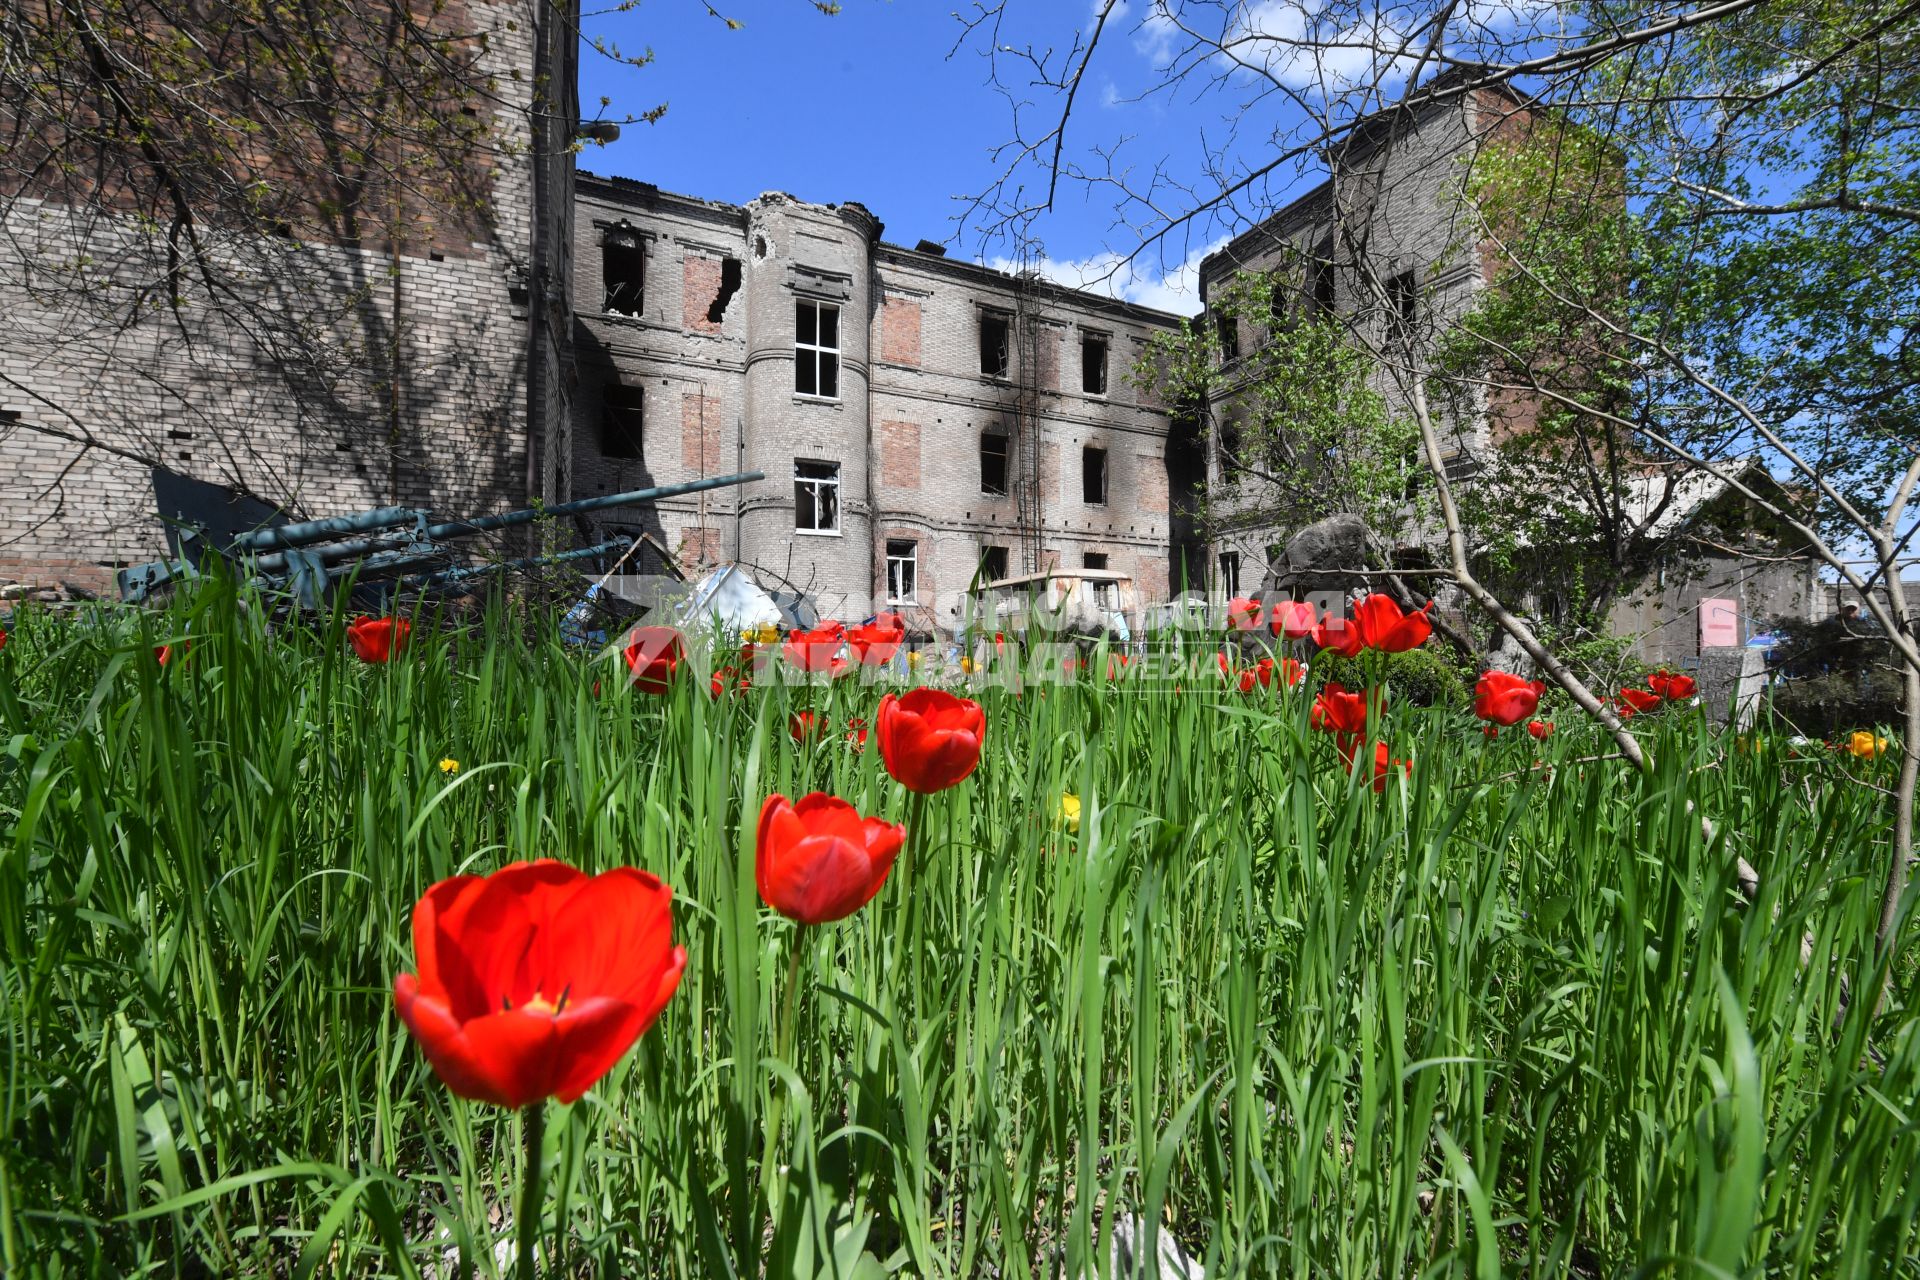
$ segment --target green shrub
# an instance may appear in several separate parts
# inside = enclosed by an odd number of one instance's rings
[[[1394,700],[1417,706],[1461,707],[1471,701],[1471,677],[1430,644],[1414,650],[1384,655],[1386,676]],[[1322,683],[1337,682],[1350,690],[1369,685],[1381,655],[1364,654],[1357,658],[1347,658],[1329,651],[1311,660],[1311,669]]]

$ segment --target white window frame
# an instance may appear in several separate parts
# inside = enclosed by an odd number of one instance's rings
[[[886,598],[888,604],[917,605],[917,563],[918,541],[913,539],[887,539],[885,548],[886,584]],[[901,579],[896,574],[896,566],[905,566],[905,584],[907,589],[903,592],[896,589]],[[896,554],[894,549],[897,545],[909,548],[904,555]]]
[[[838,402],[839,398],[840,375],[843,371],[841,352],[837,342],[840,331],[841,307],[837,304],[807,297],[796,297],[795,359],[796,367],[794,396],[801,399]],[[817,391],[807,392],[799,389],[799,369],[810,363],[814,372],[813,384],[817,389],[823,384],[820,375],[822,360],[831,356],[834,372],[834,394],[828,395]],[[815,341],[810,343],[801,341],[797,318],[801,308],[812,308],[815,313],[814,331]],[[826,346],[819,338],[823,331],[822,317],[830,312],[834,316],[835,344]]]
[[[841,493],[840,464],[836,461],[796,457],[794,461],[794,481],[796,493],[795,512],[795,534],[807,536],[841,536],[840,505]],[[822,494],[829,487],[832,491],[832,511],[834,521],[832,525],[807,527],[800,524],[801,513],[798,492],[803,484],[813,489],[813,509],[816,520],[822,508]],[[802,474],[802,466],[832,467],[831,476],[810,476]]]
[[[1226,597],[1231,598],[1239,596],[1239,588],[1242,563],[1241,555],[1237,549],[1227,549],[1219,552],[1217,560],[1220,569],[1222,589]]]

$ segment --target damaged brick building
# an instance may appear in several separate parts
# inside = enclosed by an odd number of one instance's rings
[[[605,530],[653,533],[683,567],[737,560],[816,599],[824,613],[859,616],[878,606],[899,609],[920,629],[950,628],[957,595],[973,582],[1054,567],[1104,569],[1132,576],[1143,600],[1165,598],[1170,566],[1169,458],[1167,408],[1126,376],[1154,335],[1178,324],[1165,313],[948,258],[937,246],[904,247],[882,240],[880,221],[855,202],[828,207],[770,193],[743,207],[672,194],[641,183],[582,174],[577,183],[574,295],[579,383],[571,425],[571,493],[581,498],[733,471],[763,471],[764,481],[602,517]]]

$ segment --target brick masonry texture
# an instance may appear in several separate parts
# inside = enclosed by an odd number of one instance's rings
[[[528,255],[531,186],[524,165],[490,167],[491,205],[470,241],[393,259],[375,251],[286,242],[246,247],[248,262],[267,261],[253,304],[283,322],[271,340],[336,352],[340,361],[323,384],[295,379],[275,348],[208,307],[185,313],[184,327],[163,313],[124,330],[108,326],[66,284],[68,264],[88,260],[128,281],[152,269],[146,240],[112,217],[23,199],[11,203],[0,243],[0,304],[10,319],[0,350],[0,578],[108,592],[115,567],[165,554],[164,530],[155,515],[149,464],[246,490],[305,515],[328,515],[392,502],[466,515],[516,505],[526,496],[526,315],[512,300]],[[517,84],[508,73],[532,64],[530,9],[520,2],[470,5],[470,20],[489,31],[487,62],[506,94]],[[512,147],[524,146],[524,103],[508,99],[494,110],[499,135]],[[397,354],[399,389],[381,372]],[[81,447],[88,436],[107,447]]]

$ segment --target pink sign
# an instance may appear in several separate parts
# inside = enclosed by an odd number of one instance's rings
[[[1699,602],[1700,649],[1737,646],[1741,643],[1738,600],[1724,598],[1702,598]]]

